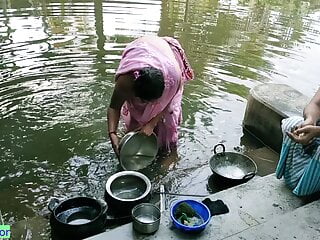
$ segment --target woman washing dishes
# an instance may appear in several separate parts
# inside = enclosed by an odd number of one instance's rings
[[[299,196],[309,195],[320,191],[320,128],[319,124],[320,118],[320,88],[304,110],[304,118],[300,117],[293,117],[283,120],[282,124],[283,136],[283,143],[279,162],[276,170],[276,174],[278,178],[284,177],[286,184],[293,189],[293,193]]]
[[[185,54],[181,46],[177,40],[169,37],[148,36],[142,37],[130,43],[125,49],[117,71],[115,77],[116,82],[108,111],[108,123],[109,137],[116,155],[119,156],[119,140],[117,132],[120,115],[123,117],[127,131],[132,131],[138,129],[143,133],[149,136],[154,132],[157,135],[159,146],[167,150],[176,146],[178,138],[178,133],[177,129],[181,121],[182,113],[181,105],[184,83],[194,78],[193,72],[188,62]]]

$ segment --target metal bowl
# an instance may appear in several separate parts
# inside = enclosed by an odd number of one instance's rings
[[[132,210],[133,228],[140,233],[149,234],[153,233],[158,230],[160,224],[160,220],[161,214],[159,208],[152,204],[148,203],[143,203],[134,207]]]
[[[122,138],[119,145],[120,151],[120,163],[121,167],[125,170],[139,170],[144,168],[151,164],[156,157],[158,150],[157,138],[155,134],[148,136],[139,132],[129,132]]]
[[[149,200],[151,189],[151,183],[149,179],[143,174],[135,171],[123,171],[113,175],[107,180],[106,185],[106,189],[105,196],[106,200],[110,206],[117,208],[121,212],[130,212],[133,207],[138,204],[143,202],[147,202]]]

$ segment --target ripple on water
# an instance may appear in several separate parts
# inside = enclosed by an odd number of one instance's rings
[[[126,44],[138,36],[149,34],[175,36],[180,40],[196,73],[196,79],[186,86],[183,104],[183,123],[180,129],[178,154],[174,153],[156,163],[145,171],[157,187],[162,182],[177,192],[190,188],[202,194],[208,193],[205,188],[195,190],[211,173],[208,164],[214,144],[224,141],[230,149],[241,144],[242,129],[241,124],[249,89],[259,83],[272,82],[286,83],[311,94],[319,83],[316,57],[320,41],[319,6],[311,2],[307,4],[303,1],[270,3],[266,1],[200,1],[184,1],[137,0],[95,1],[45,3],[41,1],[6,1],[1,5],[0,20],[0,192],[0,206],[6,220],[13,222],[45,211],[50,197],[54,196],[62,199],[79,195],[103,197],[105,183],[108,176],[119,170],[118,161],[114,155],[107,137],[106,122],[106,111],[114,84],[113,77]]]

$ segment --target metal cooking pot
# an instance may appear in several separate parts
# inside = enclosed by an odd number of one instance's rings
[[[139,172],[133,171],[123,171],[117,173],[113,175],[107,180],[105,188],[105,199],[111,209],[116,209],[118,213],[124,214],[131,214],[131,211],[134,206],[140,203],[147,202],[150,200],[151,194],[151,183],[148,177],[143,174]]]
[[[215,155],[211,157],[209,164],[212,172],[228,180],[243,182],[247,181],[254,177],[257,171],[257,166],[255,162],[249,157],[239,153],[231,152],[225,152],[225,146],[222,144],[217,144],[214,148],[214,153]],[[218,147],[222,148],[222,152],[217,152]]]
[[[144,234],[150,234],[155,232],[159,229],[161,213],[160,214],[160,209],[153,204],[147,203],[143,203],[134,207],[132,210],[133,228],[137,231]]]
[[[129,132],[121,139],[119,144],[120,156],[120,163],[121,167],[125,170],[139,170],[144,168],[151,164],[157,156],[158,150],[157,138],[155,134],[148,136],[139,132]]]
[[[51,228],[53,237],[63,237],[63,239],[82,239],[99,233],[104,231],[105,227],[107,214],[106,213],[108,208],[106,203],[92,198],[84,197],[76,197],[60,202],[57,198],[52,198],[49,203],[48,208],[51,212],[50,221]]]

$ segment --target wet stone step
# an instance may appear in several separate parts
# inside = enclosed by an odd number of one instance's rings
[[[304,239],[313,240],[320,239],[320,200],[313,202],[281,216],[278,216],[265,223],[251,228],[245,231],[225,239],[230,240],[251,240],[253,235],[255,239],[265,240],[274,239]]]
[[[221,199],[229,207],[230,213],[212,217],[211,221],[203,232],[197,235],[190,235],[182,233],[172,227],[169,214],[169,210],[165,211],[162,216],[162,221],[159,230],[153,235],[149,236],[137,234],[132,228],[132,224],[127,224],[105,233],[100,234],[90,238],[90,240],[115,239],[129,240],[130,239],[224,239],[235,235],[246,230],[264,223],[279,216],[289,213],[308,203],[309,199],[301,199],[292,194],[290,190],[272,174],[264,177],[254,179],[245,184],[210,195],[210,199],[214,200]]]

